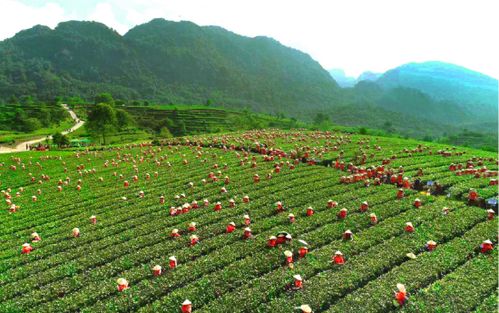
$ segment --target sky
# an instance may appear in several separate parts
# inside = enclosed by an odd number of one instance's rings
[[[357,76],[365,71],[383,72],[405,63],[437,60],[457,64],[499,79],[499,46],[497,42],[499,26],[499,0],[462,0],[309,0],[305,1],[283,0],[67,0],[0,0],[0,40],[11,37],[19,31],[40,24],[54,28],[60,21],[75,20],[91,20],[101,22],[123,34],[133,27],[159,17],[174,21],[187,20],[200,25],[217,25],[239,34],[252,37],[262,35],[271,37],[286,45],[308,53],[326,69],[341,68],[350,76]]]

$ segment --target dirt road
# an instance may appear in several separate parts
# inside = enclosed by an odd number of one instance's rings
[[[47,139],[51,139],[52,136],[45,136],[45,137],[27,141],[22,142],[16,145],[14,148],[10,147],[0,146],[0,153],[7,153],[27,151],[26,147],[37,144],[46,140]],[[61,104],[69,113],[72,118],[76,123],[68,130],[62,132],[63,135],[65,135],[76,130],[84,125],[84,121],[80,120],[74,112],[65,104]]]

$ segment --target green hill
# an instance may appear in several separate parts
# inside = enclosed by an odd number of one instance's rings
[[[383,88],[408,87],[418,89],[436,99],[451,101],[455,103],[473,114],[481,116],[492,116],[497,117],[498,91],[498,81],[492,77],[452,64],[433,61],[435,62],[413,63],[406,64],[386,72],[377,81]]]
[[[37,26],[20,32],[15,36],[0,43],[0,98],[6,99],[12,95],[30,94],[42,98],[52,98],[58,95],[78,95],[89,100],[99,92],[111,92],[116,98],[133,99],[152,99],[164,103],[204,103],[208,100],[229,107],[248,108],[269,112],[292,112],[296,114],[304,109],[324,108],[336,98],[335,92],[339,89],[336,83],[322,67],[305,53],[284,46],[272,39],[264,37],[251,38],[240,36],[218,27],[201,27],[189,22],[174,22],[156,19],[148,23],[137,26],[122,36],[100,23],[71,21],[61,23],[53,30],[43,26]]]

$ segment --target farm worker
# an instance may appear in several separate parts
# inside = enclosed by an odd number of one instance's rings
[[[422,203],[421,205],[421,200],[418,198],[416,198],[413,204],[414,206],[414,207],[418,208],[421,207]]]
[[[37,232],[33,232],[31,235],[31,241],[33,242],[37,242],[41,241],[41,238]]]
[[[139,198],[143,198],[144,196],[144,191],[141,190],[141,192],[140,190],[138,194]]]
[[[165,202],[165,198],[163,195],[159,197],[159,202],[160,204],[164,204]]]
[[[375,213],[371,213],[370,216],[371,225],[372,223],[373,225],[378,223],[378,221],[377,217]]]
[[[250,228],[248,227],[247,226],[244,230],[243,237],[243,239],[248,239],[252,237],[252,233]]]
[[[177,267],[177,260],[175,256],[171,256],[170,258],[169,256],[169,265],[170,269],[173,269]]]
[[[124,181],[124,187],[129,187],[129,182],[128,181]]]
[[[422,168],[419,168],[416,175],[419,176],[423,176],[424,175],[423,170]]]
[[[370,180],[368,179],[364,181],[364,187],[369,187],[370,185]]]
[[[35,202],[37,201],[37,197],[33,195],[32,197],[32,201]]]
[[[200,208],[199,207],[198,202],[195,200],[194,199],[191,203],[191,207],[194,209]]]
[[[397,181],[397,176],[395,175],[391,175],[390,178],[390,182],[391,184],[395,184]]]
[[[76,188],[77,191],[80,191],[81,190],[81,186],[79,185],[77,185]]]
[[[492,220],[494,218],[495,214],[494,210],[490,209],[488,209],[487,212],[487,218],[488,220]]]
[[[333,257],[333,260],[334,264],[341,265],[343,265],[345,262],[343,255],[341,251],[336,251]]]
[[[404,196],[404,190],[402,189],[398,189],[397,194],[397,199],[402,199]]]
[[[314,213],[314,209],[312,207],[308,207],[306,211],[306,215],[308,216],[312,216]]]
[[[278,166],[276,166],[274,171],[276,172],[274,173],[280,173],[280,167]]]
[[[220,211],[222,209],[222,205],[221,202],[217,202],[214,207],[214,211]]]
[[[288,265],[293,263],[293,253],[291,251],[287,250],[285,252],[284,250],[284,255],[286,260],[286,264]]]
[[[162,272],[162,267],[159,265],[155,265],[152,270],[153,272],[153,276],[160,276]]]
[[[171,206],[169,210],[170,214],[170,216],[174,216],[178,214],[179,213],[176,207],[172,206]]]
[[[486,239],[488,240],[483,241],[481,245],[480,244],[481,253],[486,253],[492,250],[493,248],[493,244],[490,240]]]
[[[300,243],[302,243],[302,246],[301,246],[298,251],[300,259],[301,258],[305,257],[308,253],[309,250],[307,246],[308,246],[307,242],[303,241],[304,240],[299,240]]]
[[[433,251],[436,247],[437,245],[435,241],[431,240],[427,242],[426,245],[426,249],[429,251]]]
[[[295,279],[294,282],[294,287],[300,289],[304,286],[302,286],[302,280],[303,282],[301,275],[297,274],[298,275],[294,275],[293,278]]]
[[[236,227],[236,224],[234,222],[230,222],[227,226],[226,229],[226,233],[233,233],[231,232],[235,231]]]
[[[222,193],[227,193],[227,189],[224,187],[222,187],[220,191]]]
[[[449,170],[452,171],[456,171],[456,165],[453,163],[451,163],[450,167],[449,165]]]
[[[277,238],[275,236],[271,236],[268,241],[267,244],[270,247],[274,247],[276,246]]]
[[[209,206],[209,200],[208,199],[204,199],[203,202],[204,206],[207,207]]]
[[[224,184],[226,184],[226,185],[230,183],[230,178],[227,176],[225,176],[224,180]]]
[[[475,189],[470,189],[468,197],[469,202],[470,201],[476,201],[478,197],[478,194]]]
[[[498,185],[498,180],[496,179],[491,179],[490,178],[489,185],[493,186],[494,185]]]
[[[305,305],[302,305],[298,308],[300,309],[302,313],[313,313],[311,307],[309,305],[303,304]]]
[[[251,224],[251,220],[249,216],[249,214],[248,216],[247,214],[243,216],[244,220],[244,224],[247,226],[249,226]]]
[[[442,212],[443,215],[447,215],[449,212],[449,208],[447,207],[443,207]]]
[[[245,203],[249,203],[250,200],[249,195],[248,197],[247,195],[243,197],[243,202]]]
[[[338,204],[337,202],[332,200],[328,200],[327,205],[328,208],[333,208],[337,206]]]
[[[254,174],[253,176],[253,180],[255,184],[256,183],[260,182],[260,178],[258,174]]]
[[[406,222],[405,225],[405,231],[410,233],[414,232],[415,229],[412,223],[410,222]]]
[[[348,211],[346,208],[343,208],[339,211],[338,216],[341,219],[345,219],[347,215]]]
[[[138,181],[138,176],[136,175],[133,176],[133,181],[136,182]]]
[[[18,207],[17,205],[13,204],[11,204],[9,210],[10,213],[15,213],[17,211]]]
[[[120,292],[129,288],[129,284],[127,280],[123,278],[119,278],[117,281],[118,286],[117,287],[119,292]]]
[[[353,234],[351,230],[347,230],[343,233],[342,238],[343,236],[343,240],[352,240],[353,238]]]
[[[278,201],[276,204],[276,209],[278,213],[283,211],[284,209],[281,201]]]
[[[193,246],[199,243],[199,239],[198,236],[194,235],[191,235],[190,238],[190,245]]]
[[[57,188],[58,192],[61,192],[62,190],[62,186],[58,186]]]
[[[146,180],[149,180],[150,179],[150,175],[148,172],[146,175]]]
[[[411,184],[408,177],[404,177],[403,180],[403,188],[408,189],[411,187]]]
[[[292,240],[292,236],[288,233],[284,232],[280,232],[277,236],[277,240],[276,243],[279,244],[283,244],[288,243]]]
[[[369,202],[366,201],[362,202],[362,203],[360,207],[360,211],[363,212],[367,211],[369,207],[368,203]]]
[[[190,231],[191,232],[196,231],[196,223],[194,222],[190,222],[188,226],[188,231]]]
[[[296,219],[295,218],[294,214],[290,213],[288,216],[290,222],[293,223],[294,223]]]
[[[33,249],[33,247],[28,243],[24,243],[22,246],[22,248],[21,253],[24,254],[29,254]]]
[[[395,298],[399,305],[401,306],[405,304],[405,303],[408,299],[406,290],[404,285],[399,283],[397,285],[397,290],[395,293]]]
[[[95,225],[97,222],[96,216],[95,215],[91,215],[89,219],[91,223]]]
[[[234,206],[235,208],[235,200],[234,199],[230,199],[229,202],[229,207],[233,208]]]
[[[80,232],[79,228],[73,228],[72,233],[73,237],[75,237],[75,238],[80,236]]]
[[[173,238],[179,237],[181,236],[178,229],[173,229],[171,232],[170,236]]]
[[[186,299],[183,303],[182,302],[181,309],[182,313],[191,313],[192,311],[192,305],[191,301],[190,301]]]
[[[268,173],[266,177],[268,181],[269,180],[272,179],[272,173]]]

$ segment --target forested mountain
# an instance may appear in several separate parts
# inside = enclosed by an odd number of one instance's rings
[[[54,30],[44,26],[37,26],[20,32],[11,38],[0,42],[0,102],[9,102],[12,97],[32,96],[42,101],[52,100],[57,96],[78,96],[90,102],[96,94],[107,92],[122,100],[147,100],[154,103],[173,104],[212,104],[229,108],[247,109],[292,117],[312,122],[317,115],[325,116],[337,124],[373,127],[419,138],[428,137],[437,138],[471,130],[497,137],[497,80],[461,67],[440,62],[412,63],[401,66],[381,74],[365,72],[354,82],[341,71],[332,71],[345,88],[340,88],[329,72],[307,54],[285,46],[268,37],[244,37],[215,26],[201,27],[189,22],[173,22],[162,19],[156,19],[135,27],[123,36],[101,23],[72,21],[60,23]]]
[[[323,68],[307,54],[284,46],[272,39],[265,37],[250,38],[237,35],[219,27],[201,27],[189,22],[173,22],[160,19],[155,19],[148,23],[137,26],[122,36],[99,22],[62,22],[53,30],[44,26],[37,26],[20,32],[13,37],[0,43],[0,98],[6,99],[13,95],[18,96],[26,94],[35,95],[39,98],[52,98],[57,95],[77,95],[89,99],[99,92],[111,92],[116,98],[132,99],[136,98],[149,99],[165,103],[204,103],[208,101],[231,107],[245,107],[268,112],[291,112],[296,114],[304,109],[322,109],[336,100],[339,87]]]
[[[416,88],[438,100],[444,100],[451,101],[467,110],[473,111],[476,113],[484,112],[486,116],[491,116],[493,110],[497,115],[498,95],[498,81],[491,77],[456,65],[433,61],[435,62],[413,63],[406,64],[388,71],[381,76],[377,81],[379,85],[386,89],[398,87],[405,87]]]

